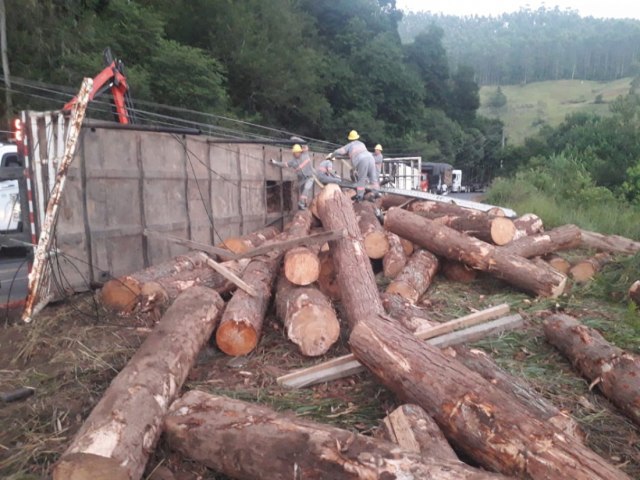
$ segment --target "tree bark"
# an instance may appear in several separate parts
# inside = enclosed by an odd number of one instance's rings
[[[389,245],[389,249],[383,258],[383,270],[385,277],[392,279],[396,277],[400,273],[407,263],[407,260],[401,240],[398,236],[390,232],[386,232]]]
[[[505,478],[504,477],[472,468],[460,462],[436,459],[405,451],[390,443],[334,427],[313,422],[291,415],[276,412],[266,407],[229,398],[216,396],[193,390],[172,405],[170,414],[165,417],[164,426],[169,446],[186,456],[230,477],[249,480],[330,479],[419,479],[436,478],[441,480]]]
[[[569,478],[573,480],[612,479],[628,479],[626,475],[593,452],[552,426],[537,419],[520,403],[456,361],[446,356],[437,348],[421,342],[400,327],[375,315],[353,326],[349,341],[353,354],[385,385],[406,401],[419,405],[434,419],[452,445],[462,451],[484,467],[509,475],[534,479]]]
[[[122,315],[128,315],[138,311],[147,311],[157,308],[167,306],[177,298],[180,293],[192,286],[204,286],[212,289],[221,294],[234,290],[236,286],[204,263],[202,253],[193,251],[187,254],[134,273],[110,280],[101,288],[100,299],[103,306],[110,310]],[[238,276],[249,263],[248,259],[221,263]]]
[[[306,356],[318,356],[326,353],[339,337],[340,331],[340,324],[334,310],[326,296],[314,287],[296,287],[281,275],[278,280],[276,291],[276,302],[277,314],[285,326],[288,338],[299,347],[302,354]]]
[[[392,194],[384,194],[380,199],[380,204],[382,209],[386,210],[392,207],[398,207],[404,205],[406,205],[414,200],[403,196]]]
[[[337,274],[332,257],[332,253],[329,249],[328,251],[321,251],[319,254],[320,269],[317,282],[321,292],[328,296],[332,301],[340,301],[341,297],[340,292],[340,287],[337,280]]]
[[[635,241],[621,236],[613,235],[605,235],[595,232],[585,230],[581,230],[582,240],[583,246],[596,249],[602,251],[616,253],[624,253],[633,254],[640,251],[640,242]]]
[[[516,233],[513,240],[517,240],[527,236],[537,234],[543,232],[544,228],[543,222],[536,214],[529,213],[517,218],[513,220],[513,223],[516,228]]]
[[[455,346],[442,350],[445,354],[457,360],[471,370],[477,373],[499,389],[506,393],[511,395],[530,410],[532,414],[542,422],[551,424],[566,434],[581,442],[585,439],[584,433],[572,417],[562,412],[551,403],[533,390],[531,386],[500,368],[488,354],[481,350],[468,348],[464,346]]]
[[[580,229],[574,225],[565,225],[546,232],[528,236],[524,236],[502,247],[502,250],[526,258],[531,258],[537,256],[543,256],[558,251],[571,249],[579,247],[581,243],[581,236]]]
[[[495,216],[505,217],[506,215],[503,209],[499,207],[493,207],[488,210],[487,211],[486,213],[490,215]]]
[[[265,228],[240,237],[232,237],[224,240],[221,246],[226,248],[236,254],[244,253],[263,244],[267,241],[275,237],[279,232],[277,228],[273,227],[267,227]]]
[[[229,355],[236,356],[248,354],[256,347],[262,332],[262,326],[265,314],[270,302],[273,287],[282,256],[278,253],[271,256],[264,256],[253,258],[243,273],[242,279],[260,294],[254,297],[239,289],[228,303],[223,315],[216,333],[216,342],[221,351]]]
[[[637,281],[636,281],[631,285],[629,289],[628,294],[631,300],[638,306],[640,306],[640,280],[639,280]]]
[[[370,202],[366,201],[358,203],[353,206],[358,222],[359,227],[362,235],[364,248],[370,259],[382,259],[389,249],[389,242],[380,222],[376,216],[374,205]]]
[[[456,230],[497,245],[504,245],[512,241],[517,233],[512,220],[505,217],[493,217],[483,212],[471,210],[456,205],[429,201],[412,203],[407,210],[452,228]]]
[[[385,228],[420,245],[435,254],[457,261],[461,261],[473,268],[484,271],[504,280],[521,289],[542,296],[557,297],[563,292],[566,284],[566,277],[550,267],[543,267],[519,256],[511,254],[480,240],[470,237],[450,228],[418,215],[396,208],[391,208],[387,213],[385,219]]]
[[[112,382],[76,435],[68,449],[54,467],[53,476],[54,480],[96,480],[96,471],[111,470],[103,479],[141,479],[147,461],[159,438],[161,421],[182,385],[195,361],[198,353],[208,340],[216,324],[223,302],[217,293],[204,287],[192,287],[179,296],[128,363]]]
[[[600,271],[602,267],[612,260],[611,256],[607,253],[601,252],[589,258],[579,261],[570,268],[569,273],[574,281],[578,283],[584,283],[589,281],[594,277],[596,273]]]
[[[336,184],[326,185],[318,197],[318,211],[324,227],[330,229],[343,229],[347,231],[347,235],[341,239],[330,242],[331,254],[334,266],[337,272],[337,281],[341,294],[341,301],[349,315],[347,319],[352,327],[360,319],[365,319],[373,315],[384,313],[369,258],[365,251],[355,213],[350,202],[342,193]]]
[[[574,318],[567,315],[557,314],[548,318],[544,323],[544,330],[547,340],[565,355],[579,372],[590,381],[597,385],[601,392],[628,417],[639,426],[640,424],[640,358],[627,352],[607,342],[596,330],[581,324]]]
[[[415,249],[413,242],[410,241],[406,239],[400,237],[400,240],[406,257],[408,257],[412,254]]]
[[[399,295],[392,293],[383,293],[381,296],[382,304],[387,314],[399,322],[404,327],[410,331],[415,332],[436,324],[436,322],[432,321],[424,310],[414,305]]]
[[[412,254],[402,272],[387,286],[386,293],[393,293],[401,296],[410,302],[415,304],[431,285],[439,266],[438,258],[430,252],[422,249],[418,249]]]
[[[471,283],[477,278],[477,271],[460,262],[451,260],[445,260],[440,264],[442,265],[441,269],[444,276],[449,280],[464,283]]]
[[[382,425],[385,439],[400,446],[404,450],[421,454],[428,457],[458,462],[458,458],[434,420],[418,405],[403,404],[384,418]]]

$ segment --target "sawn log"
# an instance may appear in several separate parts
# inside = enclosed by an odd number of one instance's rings
[[[585,230],[581,230],[582,241],[582,245],[589,248],[593,248],[604,252],[633,254],[640,251],[640,243],[631,239],[616,235],[605,235],[595,232]]]
[[[138,350],[111,383],[102,397],[73,439],[71,444],[53,469],[53,480],[136,480],[141,478],[147,461],[160,436],[160,424],[165,413],[179,391],[196,359],[198,353],[208,340],[215,327],[223,302],[217,293],[204,287],[192,287],[179,296]],[[97,471],[104,471],[106,476],[98,477]]]
[[[386,234],[375,213],[375,207],[372,202],[364,201],[365,202],[356,203],[353,207],[357,217],[358,223],[363,239],[363,245],[368,256],[372,259],[382,259],[388,251],[390,246]]]
[[[386,292],[399,295],[414,304],[418,301],[420,297],[424,294],[431,284],[439,266],[438,258],[429,251],[422,249],[418,249],[413,253],[400,273],[387,287]]]
[[[389,245],[389,249],[383,258],[383,270],[384,276],[390,279],[394,279],[402,270],[405,266],[407,262],[407,256],[406,254],[400,238],[396,235],[387,231],[386,233]]]
[[[231,237],[224,240],[221,245],[236,254],[240,254],[257,247],[261,245],[270,239],[274,238],[279,232],[277,228],[273,227],[266,227],[266,228],[253,232],[243,236],[235,237]]]
[[[526,258],[530,258],[538,256],[543,256],[557,251],[578,248],[581,243],[581,231],[576,225],[565,225],[543,233],[527,236],[521,238],[501,247],[505,251]]]

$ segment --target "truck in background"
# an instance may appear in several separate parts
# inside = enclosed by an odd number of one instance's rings
[[[450,164],[444,163],[426,162],[421,164],[421,170],[427,177],[430,192],[443,195],[452,191],[453,183],[453,168]],[[461,172],[459,169],[460,175],[461,180]]]

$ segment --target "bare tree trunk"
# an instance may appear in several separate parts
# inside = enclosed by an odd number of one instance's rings
[[[596,330],[581,324],[575,319],[567,315],[557,314],[548,318],[544,324],[544,331],[548,341],[561,351],[571,362],[580,373],[590,381],[595,383],[605,396],[611,400],[628,417],[640,426],[640,358],[624,351],[606,341]]]
[[[179,391],[196,359],[198,353],[208,340],[216,324],[223,302],[217,293],[204,287],[192,287],[179,296],[128,363],[112,382],[100,400],[75,436],[71,444],[55,466],[53,472],[53,480],[128,480],[141,478],[147,461],[161,434],[161,420]],[[104,476],[97,476],[98,471],[104,472]]]
[[[8,48],[6,30],[6,6],[4,0],[0,0],[0,53],[1,57],[5,89],[6,119],[10,120],[13,111],[11,91],[10,72],[8,56]]]
[[[334,427],[313,422],[291,415],[279,413],[260,405],[192,390],[172,405],[170,414],[165,417],[164,426],[169,446],[188,457],[230,477],[244,480],[339,479],[400,479],[479,480],[505,477],[472,468],[458,461],[442,460],[406,451],[390,443]]]
[[[524,258],[504,251],[500,248],[461,233],[455,230],[431,220],[398,208],[391,208],[385,216],[385,228],[424,247],[435,254],[440,255],[452,260],[461,261],[473,268],[485,271],[506,281],[517,287],[541,296],[547,296],[556,297],[563,293],[567,280],[565,276],[554,270],[550,266],[542,267]]]
[[[386,292],[396,294],[401,296],[410,302],[415,304],[431,285],[439,266],[438,258],[430,252],[422,249],[417,249],[413,254],[402,271],[387,287]]]

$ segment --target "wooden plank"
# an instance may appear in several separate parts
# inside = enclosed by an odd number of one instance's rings
[[[148,229],[144,229],[144,236],[152,236],[157,238],[161,238],[170,242],[190,248],[195,250],[199,250],[209,254],[218,256],[225,261],[236,259],[236,255],[231,251],[218,247],[195,241],[182,238]]]
[[[293,388],[299,388],[337,379],[361,372],[364,368],[351,353],[311,367],[295,371],[277,378],[277,384]],[[518,328],[524,324],[521,315],[512,315],[456,332],[451,332],[439,337],[428,337],[428,343],[442,348],[463,343],[476,341],[490,335]]]
[[[303,237],[295,238],[282,241],[273,241],[267,242],[258,247],[243,253],[233,256],[232,260],[257,256],[272,252],[276,250],[288,250],[294,247],[301,246],[308,246],[316,244],[322,244],[326,242],[339,239],[345,237],[345,232],[341,230],[332,230],[330,231],[322,232]]]
[[[509,313],[510,309],[509,304],[501,304],[496,306],[455,319],[442,324],[416,331],[414,335],[421,340],[425,340],[451,332],[464,327],[468,327]]]
[[[225,278],[233,283],[241,289],[253,297],[258,297],[259,295],[255,288],[248,284],[236,275],[231,271],[222,265],[212,259],[205,254],[204,253],[200,253],[203,259],[206,264]]]

